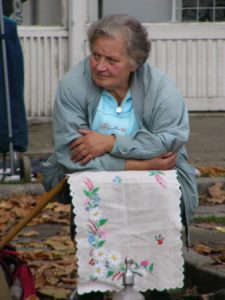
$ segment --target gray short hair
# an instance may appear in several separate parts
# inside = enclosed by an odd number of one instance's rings
[[[88,37],[90,50],[92,51],[93,44],[98,37],[105,36],[114,37],[120,33],[122,33],[127,43],[127,51],[132,63],[137,67],[140,67],[147,59],[149,55],[151,47],[151,43],[148,38],[148,34],[146,30],[138,20],[133,17],[127,15],[121,14],[115,15],[109,15],[93,23],[89,28],[87,33]]]

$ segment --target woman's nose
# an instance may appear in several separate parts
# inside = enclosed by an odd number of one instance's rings
[[[96,68],[98,71],[102,71],[106,70],[107,66],[105,59],[101,58],[103,59],[100,59],[97,63]]]

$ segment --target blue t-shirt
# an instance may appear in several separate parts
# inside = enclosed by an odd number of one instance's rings
[[[129,90],[125,98],[119,106],[115,98],[108,92],[104,90],[102,93],[93,122],[91,126],[91,129],[96,131],[102,134],[110,135],[111,134],[116,134],[120,135],[127,136],[134,134],[140,127],[136,116],[134,112],[132,98]]]

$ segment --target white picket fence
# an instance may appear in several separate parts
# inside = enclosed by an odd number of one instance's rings
[[[190,111],[225,111],[225,23],[203,24],[170,24],[145,24],[152,42],[152,51],[148,61],[165,72],[171,77],[182,94],[185,98]],[[34,119],[43,120],[51,118],[56,89],[58,82],[68,70],[69,66],[69,38],[68,31],[61,27],[24,27],[22,26],[18,29],[24,56],[25,74],[25,102],[28,119]],[[88,54],[88,50],[85,36],[82,41],[84,46],[79,48],[82,52],[80,56],[83,57]]]
[[[31,119],[49,119],[52,115],[52,111],[57,85],[59,81],[68,70],[68,31],[60,27],[24,27],[20,26],[18,30],[23,51],[24,60],[25,82],[24,94],[27,117]]]
[[[187,24],[183,23],[181,24],[146,24],[147,29],[152,40],[152,52],[149,59],[150,62],[169,74],[182,94],[185,98],[190,111],[216,111],[221,110],[225,111],[225,23],[220,23],[203,24],[197,23]]]

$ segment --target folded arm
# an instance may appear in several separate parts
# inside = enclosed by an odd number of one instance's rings
[[[71,159],[71,151],[70,146],[71,142],[78,139],[81,135],[78,128],[89,128],[86,107],[85,108],[86,103],[84,103],[75,98],[69,87],[64,84],[60,84],[57,92],[53,116],[53,123],[54,145],[55,150],[58,163],[62,165],[70,172],[88,170],[124,170],[124,166],[125,162],[123,158],[118,158],[106,153],[103,155],[90,160],[85,166]],[[86,96],[80,95],[81,98]]]

